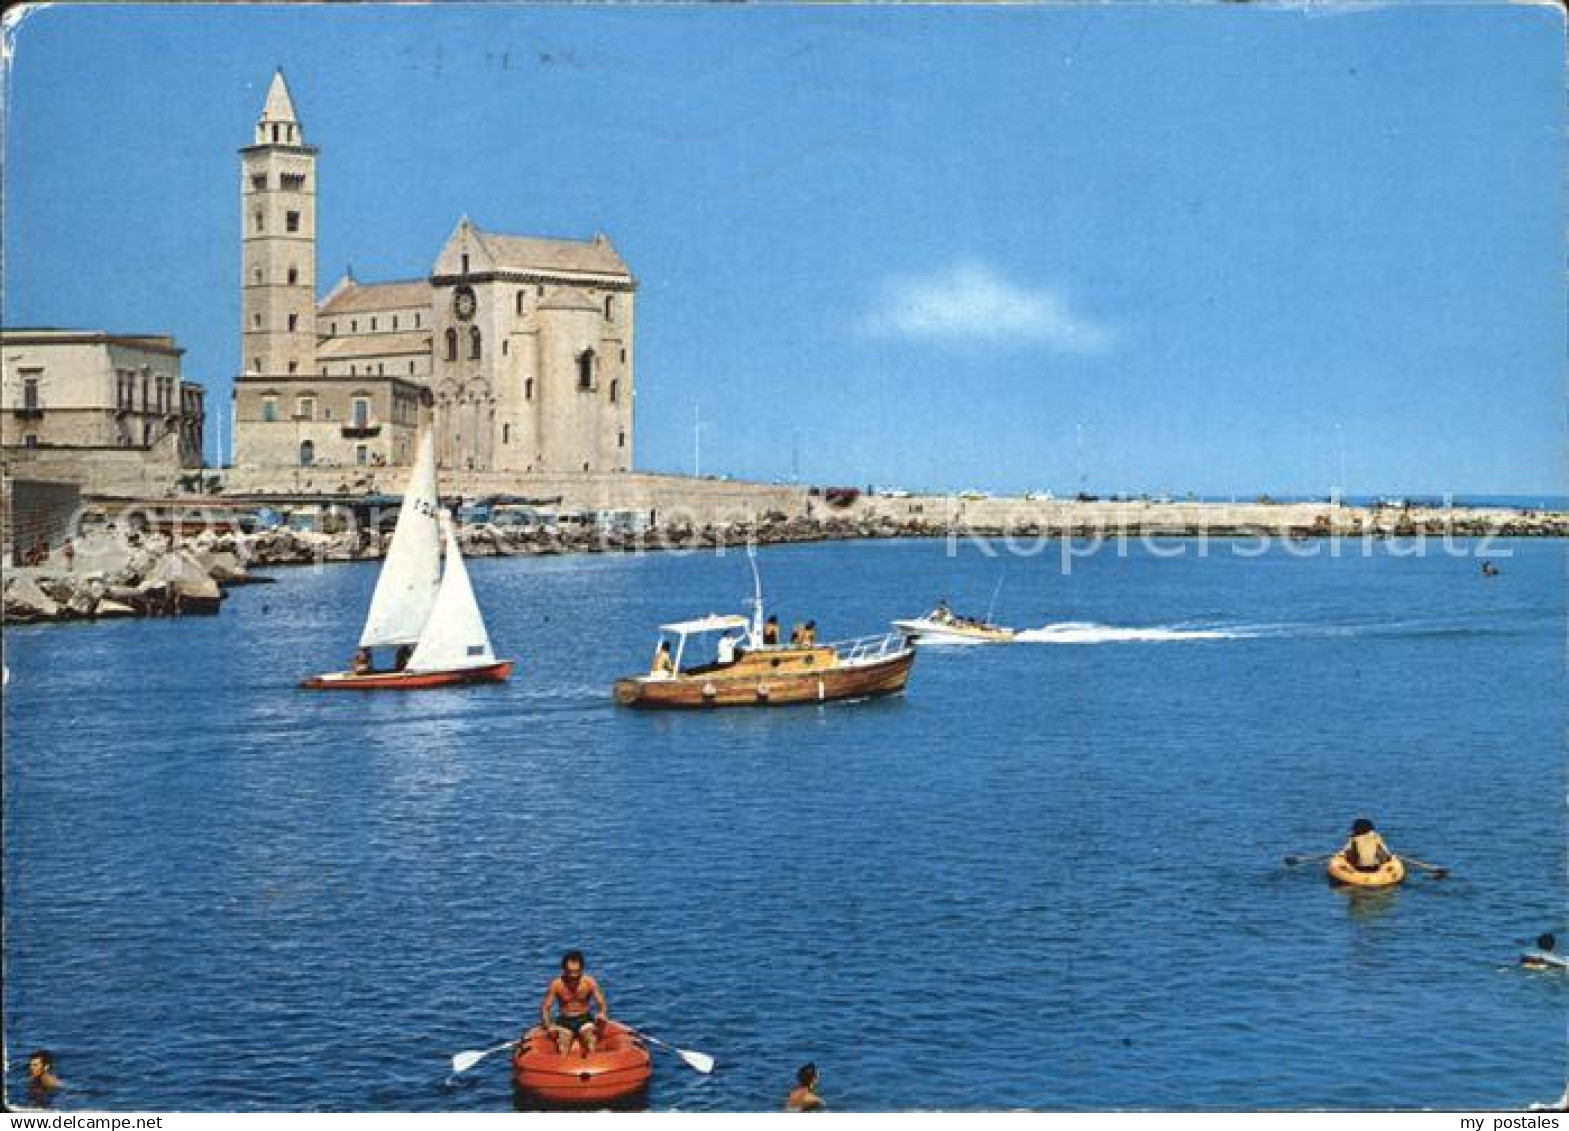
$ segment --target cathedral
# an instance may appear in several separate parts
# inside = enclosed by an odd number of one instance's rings
[[[242,371],[235,381],[234,460],[236,467],[371,467],[408,464],[420,427],[434,428],[439,464],[452,470],[554,475],[629,471],[632,466],[634,277],[605,235],[579,241],[482,232],[464,216],[441,249],[427,278],[371,283],[346,274],[319,303],[316,285],[317,147],[308,144],[281,71],[272,80],[252,143],[240,149],[242,222]]]

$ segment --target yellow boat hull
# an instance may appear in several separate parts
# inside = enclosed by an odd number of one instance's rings
[[[1373,889],[1393,887],[1401,883],[1406,875],[1405,865],[1396,855],[1375,871],[1363,871],[1356,868],[1341,854],[1331,858],[1327,866],[1327,873],[1331,883],[1344,886]]]

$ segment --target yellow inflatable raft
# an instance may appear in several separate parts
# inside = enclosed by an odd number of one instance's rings
[[[1393,856],[1375,871],[1362,871],[1353,866],[1343,855],[1338,854],[1331,858],[1327,866],[1328,877],[1331,883],[1364,888],[1379,888],[1392,887],[1401,883],[1406,875],[1405,866],[1398,856]]]

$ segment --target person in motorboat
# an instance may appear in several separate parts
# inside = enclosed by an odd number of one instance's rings
[[[804,647],[814,647],[816,642],[816,624],[814,619],[809,619],[805,624],[803,628],[801,642]]]
[[[356,652],[351,662],[351,673],[357,676],[368,675],[374,671],[371,649],[361,647]]]
[[[733,663],[736,657],[738,639],[733,632],[726,631],[719,639],[716,645],[716,659],[719,664],[726,665]]]
[[[1539,936],[1536,941],[1536,950],[1521,955],[1520,962],[1522,966],[1533,969],[1569,969],[1569,960],[1556,953],[1556,936],[1549,932]]]
[[[581,951],[571,949],[562,958],[560,975],[552,980],[545,994],[541,1014],[543,1027],[554,1037],[560,1054],[565,1056],[576,1042],[585,1058],[593,1052],[598,1038],[609,1019],[608,1008],[605,997],[596,980],[585,972],[585,960]],[[552,1005],[559,1007],[552,1017]],[[596,1006],[597,1016],[590,1009]]]
[[[651,666],[650,673],[655,676],[674,676],[674,664],[668,640],[661,639],[659,643]]]
[[[762,640],[764,647],[777,647],[779,643],[779,628],[777,616],[770,615],[764,625]]]
[[[946,599],[940,599],[935,608],[929,615],[928,619],[936,623],[943,624],[951,623],[956,619],[948,604]]]
[[[817,1092],[820,1076],[814,1063],[806,1063],[797,1070],[797,1086],[789,1093],[784,1106],[785,1112],[818,1112],[826,1110],[826,1105]]]
[[[801,647],[804,643],[804,625],[800,622],[796,622],[792,627],[789,643],[791,647]]]
[[[1372,822],[1366,818],[1358,818],[1353,824],[1350,837],[1339,853],[1355,870],[1362,872],[1377,872],[1394,856],[1375,829]]]

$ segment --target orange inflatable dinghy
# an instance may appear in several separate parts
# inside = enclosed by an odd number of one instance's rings
[[[612,1020],[605,1024],[593,1053],[585,1056],[576,1045],[565,1055],[560,1054],[553,1038],[540,1027],[531,1028],[515,1050],[512,1063],[514,1089],[530,1099],[554,1106],[584,1107],[615,1104],[632,1098],[645,1090],[652,1071],[650,1054],[630,1029]]]
[[[1405,866],[1398,856],[1393,856],[1375,871],[1362,871],[1353,866],[1342,853],[1331,858],[1327,866],[1328,875],[1331,883],[1345,886],[1376,889],[1396,886],[1402,882],[1406,873]]]

